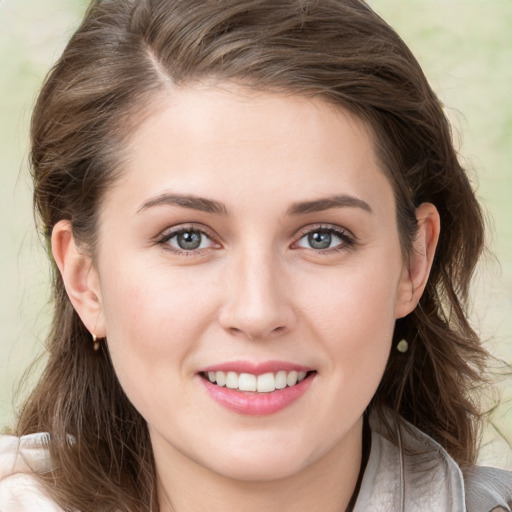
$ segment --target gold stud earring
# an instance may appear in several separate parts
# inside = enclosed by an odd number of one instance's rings
[[[96,335],[94,334],[92,334],[93,348],[93,349],[95,352],[99,350],[100,347],[100,343]]]
[[[400,353],[406,353],[409,347],[409,346],[408,342],[404,339],[402,339],[397,343],[396,348]]]

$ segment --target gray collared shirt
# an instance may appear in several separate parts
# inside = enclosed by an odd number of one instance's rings
[[[399,430],[400,447],[386,438],[384,428],[379,422],[376,416],[370,416],[371,438],[371,451],[362,481],[358,498],[354,507],[354,512],[408,512],[412,511],[431,512],[488,512],[501,510],[512,512],[512,473],[494,468],[472,467],[463,471],[444,449],[435,441],[412,425],[408,424]],[[399,428],[390,418],[389,423],[395,428]]]
[[[411,425],[401,429],[401,448],[386,439],[384,428],[375,417],[370,417],[371,451],[357,500],[353,510],[358,512],[497,512],[501,510],[512,512],[512,473],[491,468],[473,467],[463,471],[439,444]],[[0,512],[65,512],[49,498],[34,477],[33,472],[43,472],[51,469],[51,461],[47,447],[49,435],[42,433],[25,436],[21,438],[0,435]],[[390,425],[397,428],[390,419]]]

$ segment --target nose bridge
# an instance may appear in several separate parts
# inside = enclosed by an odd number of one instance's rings
[[[269,246],[253,244],[247,247],[234,257],[228,278],[231,284],[228,288],[228,295],[221,316],[222,326],[233,333],[245,334],[249,339],[264,338],[279,332],[283,332],[290,329],[294,320],[293,310],[286,296],[286,288],[285,277],[278,257]]]

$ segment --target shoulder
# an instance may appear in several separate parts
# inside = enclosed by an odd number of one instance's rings
[[[369,418],[372,432],[370,457],[364,474],[354,512],[370,510],[377,512],[418,510],[436,512],[512,512],[512,473],[492,468],[470,467],[462,470],[442,446],[412,425],[402,420],[399,425],[388,415],[384,426],[374,415]],[[390,441],[389,429],[395,432],[399,444]]]
[[[429,462],[437,461],[435,466],[442,468],[442,478],[439,486],[445,488],[447,497],[461,503],[460,505],[465,512],[512,512],[512,473],[498,469],[489,467],[471,466],[461,469],[447,452],[434,440],[416,428],[410,426],[405,436],[408,449],[412,448],[411,454],[406,457],[409,463],[413,465],[407,472],[416,471],[423,464],[424,472],[429,472]],[[435,472],[439,475],[439,468]],[[417,449],[423,447],[423,451]],[[412,468],[417,464],[416,469]],[[436,491],[440,493],[440,488]]]
[[[468,512],[476,512],[492,510],[504,510],[508,512],[512,511],[512,472],[489,467],[472,466],[463,469],[467,508]]]
[[[0,435],[0,512],[63,512],[63,510],[46,495],[35,474],[51,470],[51,460],[47,446],[49,439],[49,434],[40,433],[19,437]]]

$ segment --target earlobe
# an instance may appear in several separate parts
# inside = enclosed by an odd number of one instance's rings
[[[413,311],[417,305],[423,293],[426,286],[432,265],[439,237],[440,229],[440,219],[439,214],[435,206],[430,203],[423,203],[416,209],[416,216],[418,224],[418,231],[409,257],[409,261],[404,264],[401,276],[395,315],[397,319],[405,316]]]
[[[98,337],[106,337],[98,276],[90,256],[80,249],[75,242],[70,221],[62,220],[57,223],[52,230],[51,244],[53,256],[62,277],[67,294],[74,308],[87,329]]]

